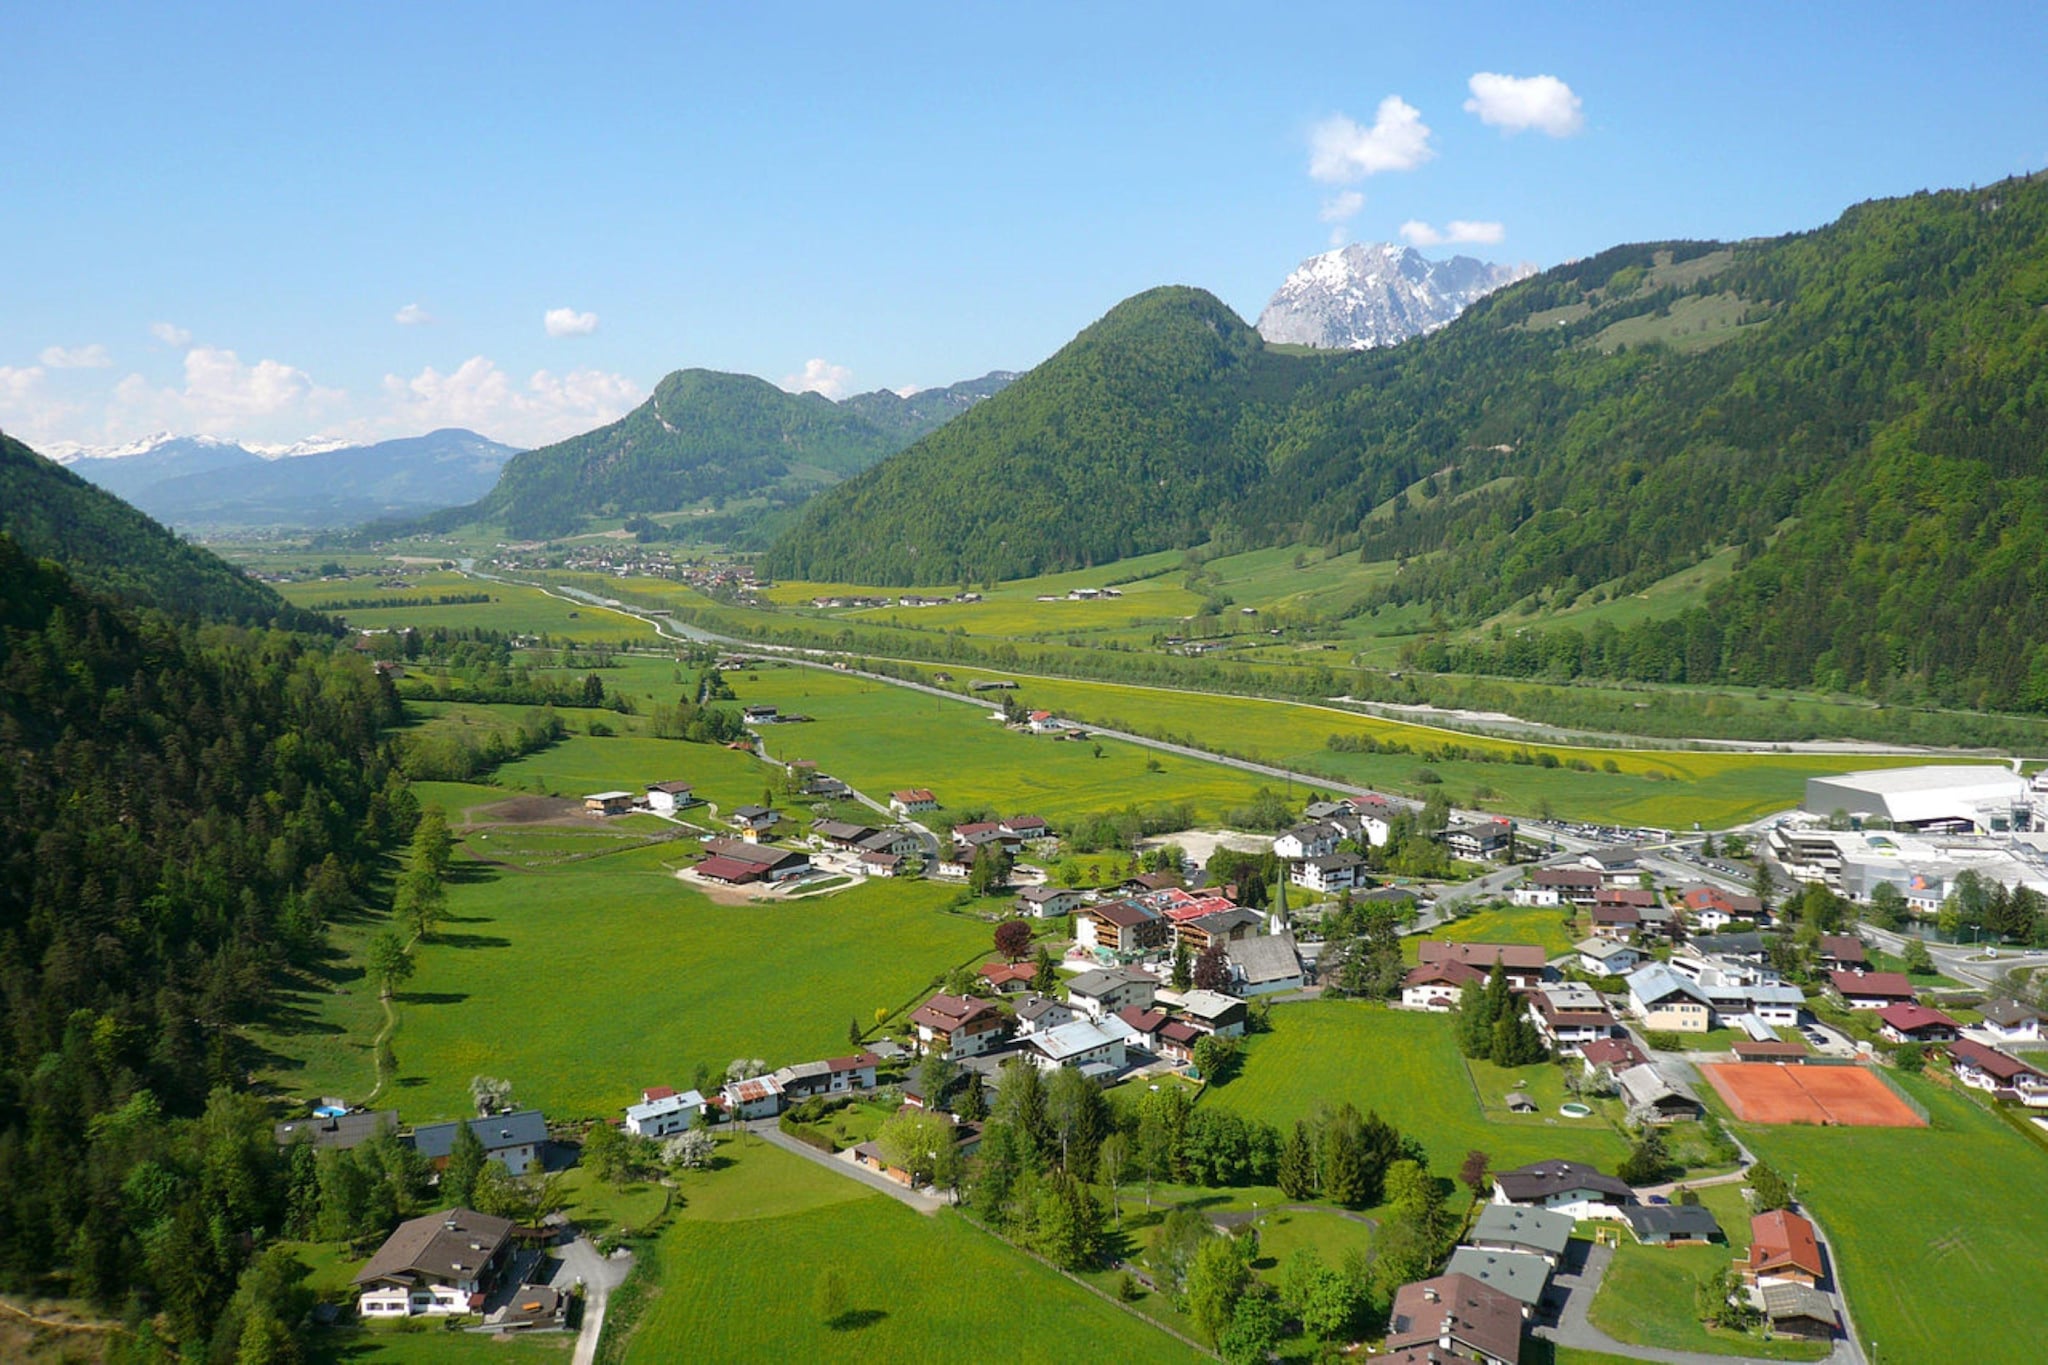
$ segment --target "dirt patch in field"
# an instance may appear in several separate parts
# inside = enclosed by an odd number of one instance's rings
[[[468,827],[496,824],[519,825],[547,824],[588,825],[591,819],[584,813],[581,803],[572,799],[535,796],[522,796],[465,811],[464,825]]]

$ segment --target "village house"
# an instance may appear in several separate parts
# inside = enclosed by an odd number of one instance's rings
[[[925,787],[892,791],[889,800],[889,809],[899,816],[906,816],[938,809],[939,803],[933,792]]]
[[[1495,1203],[1482,1205],[1466,1240],[1468,1244],[1481,1250],[1537,1256],[1552,1268],[1557,1267],[1568,1251],[1575,1220],[1567,1215],[1536,1208]]]
[[[1009,1031],[1009,1022],[996,1002],[973,997],[939,993],[931,997],[910,1016],[920,1052],[928,1055],[935,1054],[956,1059],[984,1054],[1005,1038]]]
[[[1616,1073],[1615,1079],[1627,1104],[1631,1117],[1637,1121],[1661,1124],[1685,1120],[1700,1120],[1704,1115],[1704,1107],[1689,1083],[1653,1062],[1646,1062]]]
[[[1620,1209],[1622,1219],[1628,1224],[1637,1241],[1643,1245],[1664,1246],[1725,1241],[1725,1234],[1711,1211],[1704,1206],[1669,1203],[1628,1204]]]
[[[1880,1031],[1883,1037],[1895,1043],[1929,1043],[1953,1041],[1961,1036],[1961,1027],[1955,1020],[1938,1009],[1916,1003],[1900,1003],[1885,1006],[1877,1012],[1881,1023]]]
[[[482,1143],[487,1160],[497,1163],[515,1177],[540,1164],[549,1139],[544,1114],[535,1108],[467,1120],[468,1125]],[[437,1170],[444,1167],[453,1148],[458,1121],[417,1126],[409,1141],[416,1152]]]
[[[1525,877],[1524,885],[1552,893],[1553,899],[1534,903],[1555,904],[1561,902],[1583,907],[1592,905],[1603,885],[1599,872],[1577,865],[1537,867]]]
[[[1025,1055],[1040,1068],[1048,1071],[1064,1066],[1076,1068],[1086,1074],[1113,1076],[1125,1066],[1124,1036],[1090,1019],[1077,1019],[1060,1026],[1033,1034],[1026,1041]]]
[[[1249,998],[1301,989],[1304,984],[1304,971],[1293,934],[1284,932],[1278,934],[1241,938],[1226,943],[1224,948],[1230,976],[1229,987],[1236,994]]]
[[[1557,888],[1541,885],[1525,880],[1510,889],[1510,901],[1514,906],[1526,908],[1557,908],[1565,902]]]
[[[1119,969],[1087,971],[1067,980],[1067,997],[1069,1005],[1092,1020],[1099,1022],[1129,1005],[1147,1009],[1152,1005],[1158,984],[1156,979],[1146,973]]]
[[[885,852],[863,849],[858,856],[861,870],[864,875],[883,877],[894,877],[900,871],[905,860],[901,855]]]
[[[1744,963],[1761,966],[1768,961],[1769,947],[1763,934],[1754,929],[1714,934],[1702,934],[1692,937],[1690,949],[1694,956],[1704,959],[1717,959],[1725,963]]]
[[[1746,1258],[1737,1264],[1744,1285],[1760,1286],[1772,1283],[1798,1283],[1810,1288],[1818,1287],[1826,1273],[1814,1228],[1807,1219],[1788,1210],[1779,1209],[1753,1216],[1751,1220],[1751,1244]]]
[[[873,827],[850,822],[827,818],[813,821],[811,834],[828,848],[840,851],[857,852],[863,840],[878,832]]]
[[[742,712],[743,723],[750,725],[769,724],[776,723],[778,719],[778,707],[771,705],[757,704],[745,706]]]
[[[1534,1316],[1549,1283],[1551,1264],[1541,1257],[1520,1252],[1488,1250],[1466,1245],[1453,1250],[1443,1272],[1446,1276],[1465,1275],[1506,1295],[1519,1303],[1524,1319]]]
[[[2031,1107],[2048,1107],[2048,1076],[2006,1053],[1969,1040],[1958,1040],[1947,1045],[1947,1050],[1956,1078],[1964,1084],[2002,1096],[2009,1096]]]
[[[1171,925],[1164,915],[1132,900],[1116,900],[1083,907],[1073,913],[1077,946],[1129,958],[1162,950],[1167,946]]]
[[[1782,1282],[1761,1286],[1755,1294],[1774,1335],[1817,1341],[1830,1340],[1840,1328],[1839,1319],[1828,1296],[1819,1291],[1799,1284]]]
[[[780,1079],[771,1074],[726,1082],[720,1093],[721,1105],[728,1117],[737,1122],[778,1116],[785,1105]]]
[[[1548,975],[1546,954],[1540,946],[1532,945],[1425,940],[1419,946],[1419,962],[1426,966],[1454,960],[1488,974],[1496,964],[1501,966],[1511,988],[1518,990],[1532,989]]]
[[[1628,975],[1629,1008],[1649,1030],[1688,1033],[1706,1033],[1714,1027],[1714,1012],[1710,998],[1698,984],[1663,963],[1651,962]]]
[[[663,1138],[677,1135],[691,1128],[705,1107],[705,1098],[695,1089],[679,1093],[665,1087],[643,1091],[642,1101],[625,1110],[625,1127],[634,1137]]]
[[[1292,883],[1321,894],[1330,894],[1369,885],[1366,860],[1354,854],[1343,852],[1335,852],[1304,859],[1290,866],[1289,878]]]
[[[1300,825],[1286,830],[1273,841],[1273,851],[1276,857],[1288,860],[1297,860],[1322,857],[1335,852],[1343,832],[1333,825],[1318,822]]]
[[[1879,1010],[1890,1004],[1913,1002],[1916,998],[1914,989],[1905,975],[1895,972],[1835,971],[1829,973],[1829,992],[1844,1006],[1853,1010]]]
[[[649,809],[657,814],[672,816],[679,810],[694,804],[695,800],[692,783],[681,781],[667,781],[647,784],[645,801]]]
[[[398,1111],[386,1110],[315,1114],[310,1117],[290,1119],[276,1123],[273,1128],[274,1141],[280,1148],[302,1142],[310,1144],[317,1150],[343,1150],[350,1149],[384,1132],[395,1133],[398,1129]]]
[[[1021,847],[1021,838],[1004,831],[1000,823],[996,821],[963,822],[953,828],[950,836],[955,853],[969,855],[985,846],[995,846],[1014,856]]]
[[[603,816],[617,816],[631,813],[635,802],[634,794],[626,791],[606,791],[588,795],[582,799],[585,813]]]
[[[1826,971],[1848,971],[1867,970],[1869,966],[1867,951],[1860,938],[1853,935],[1823,935],[1819,937],[1817,965]]]
[[[1619,1219],[1621,1208],[1637,1202],[1633,1189],[1618,1178],[1601,1173],[1594,1167],[1571,1161],[1549,1160],[1495,1173],[1493,1203],[1538,1208],[1580,1219],[1591,1218]]]
[[[1148,1052],[1158,1052],[1158,1034],[1168,1021],[1168,1016],[1161,1011],[1134,1006],[1126,1006],[1104,1020],[1103,1024],[1106,1029],[1121,1036],[1127,1044]]]
[[[360,1315],[371,1320],[428,1315],[447,1316],[478,1312],[510,1265],[514,1224],[509,1220],[461,1208],[425,1215],[400,1223],[352,1281],[361,1292],[357,1306]]]
[[[1186,945],[1190,952],[1198,955],[1213,946],[1225,945],[1254,936],[1264,926],[1264,918],[1258,912],[1236,907],[1230,907],[1171,923],[1178,942]]]
[[[1457,960],[1447,960],[1431,964],[1422,964],[1408,970],[1402,981],[1401,1003],[1405,1007],[1443,1011],[1458,1007],[1465,984],[1484,984],[1488,974]]]
[[[1157,1035],[1156,1054],[1168,1060],[1182,1065],[1192,1062],[1194,1045],[1207,1035],[1184,1020],[1174,1019],[1161,1026]]]
[[[1711,885],[1701,885],[1686,889],[1681,898],[1693,928],[1701,932],[1715,932],[1738,920],[1755,921],[1762,913],[1762,903],[1758,898],[1745,894],[1727,892]]]
[[[1632,848],[1613,846],[1591,850],[1579,856],[1578,865],[1599,874],[1606,886],[1615,886],[1634,881],[1639,875],[1639,854]]]
[[[1544,984],[1529,995],[1529,1015],[1548,1045],[1563,1055],[1572,1055],[1588,1043],[1611,1036],[1619,1026],[1600,994],[1582,983]]]
[[[1064,1002],[1053,996],[1034,994],[1021,1001],[1015,1006],[1016,1030],[1020,1036],[1026,1037],[1058,1027],[1076,1018],[1076,1012]]]
[[[1600,976],[1622,976],[1634,969],[1642,960],[1642,954],[1628,943],[1596,936],[1582,941],[1575,946],[1581,968]]]
[[[822,1095],[850,1093],[874,1088],[880,1058],[869,1051],[854,1055],[800,1063],[781,1067],[772,1074],[779,1085],[786,1104]]]
[[[1596,1040],[1581,1044],[1580,1053],[1586,1075],[1593,1076],[1603,1069],[1614,1075],[1648,1060],[1647,1054],[1629,1037],[1622,1036]]]
[[[1986,1001],[1979,1009],[1983,1021],[1976,1028],[1994,1042],[2039,1041],[2041,1037],[2041,1013],[2032,1007],[2009,998],[1998,998]]]
[[[1213,991],[1198,989],[1181,993],[1178,1008],[1185,1020],[1200,1031],[1221,1036],[1237,1036],[1243,1034],[1247,1015],[1244,1002]]]
[[[730,824],[748,834],[757,835],[773,829],[780,819],[779,814],[771,808],[755,804],[737,807],[728,818]]]
[[[1623,943],[1636,933],[1641,923],[1640,911],[1634,906],[1603,901],[1595,904],[1589,912],[1593,936]]]
[[[1028,729],[1034,734],[1045,734],[1056,733],[1066,728],[1064,724],[1054,712],[1043,710],[1036,710],[1029,713],[1026,724]]]
[[[1078,889],[1041,885],[1022,888],[1013,904],[1020,914],[1042,919],[1066,915],[1080,908],[1084,902],[1084,893]]]
[[[1020,814],[1002,819],[999,823],[1005,833],[1026,842],[1052,838],[1054,834],[1048,822],[1042,817],[1030,814]]]
[[[1433,1348],[1482,1365],[1518,1365],[1523,1323],[1522,1305],[1515,1298],[1465,1275],[1449,1274],[1401,1286],[1394,1295],[1384,1348],[1393,1354],[1413,1348]]]
[[[1351,818],[1358,822],[1358,834],[1372,847],[1384,847],[1391,836],[1392,821],[1398,809],[1385,798],[1376,794],[1368,793],[1346,798],[1344,804],[1351,809]]]
[[[999,996],[1030,992],[1036,973],[1036,965],[1026,962],[983,963],[976,978],[991,994]]]
[[[1514,845],[1514,823],[1498,817],[1451,825],[1443,832],[1445,848],[1455,857],[1469,861],[1502,859],[1509,855]]]

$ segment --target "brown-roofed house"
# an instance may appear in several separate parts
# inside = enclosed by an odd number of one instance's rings
[[[1483,984],[1488,974],[1474,966],[1459,961],[1451,960],[1411,968],[1402,979],[1402,1003],[1408,1007],[1445,1010],[1457,1007],[1466,983]]]
[[[1903,1043],[1913,1042],[1920,1043],[1953,1041],[1960,1036],[1960,1026],[1957,1021],[1938,1009],[1917,1003],[1896,1003],[1885,1006],[1878,1011],[1883,1036],[1894,1042]]]
[[[461,1208],[444,1213],[430,1214],[401,1223],[352,1281],[363,1290],[357,1307],[368,1318],[407,1317],[420,1314],[449,1315],[477,1312],[508,1264],[514,1228],[512,1221]]]
[[[1512,1297],[1465,1274],[1451,1274],[1403,1285],[1395,1294],[1385,1344],[1390,1352],[1431,1345],[1445,1351],[1463,1350],[1471,1359],[1493,1365],[1517,1365],[1520,1353],[1523,1321],[1520,1304]]]
[[[1818,942],[1819,964],[1823,969],[1849,971],[1868,968],[1869,961],[1864,944],[1856,935],[1821,935]]]
[[[1895,972],[1837,971],[1829,972],[1829,988],[1847,1008],[1876,1010],[1893,1003],[1913,1002],[1916,992],[1905,975]]]
[[[1531,988],[1544,978],[1547,968],[1547,957],[1542,947],[1533,945],[1426,940],[1419,945],[1419,962],[1424,966],[1453,961],[1487,972],[1497,963],[1502,966],[1511,986],[1519,990]]]
[[[1813,1225],[1804,1217],[1786,1210],[1775,1210],[1752,1217],[1751,1244],[1747,1258],[1740,1266],[1743,1283],[1753,1285],[1775,1282],[1797,1282],[1813,1288],[1824,1277],[1825,1271]]]
[[[939,993],[930,998],[910,1016],[910,1022],[916,1028],[920,1050],[958,1058],[978,1055],[989,1050],[1007,1031],[1005,1018],[995,1001]]]

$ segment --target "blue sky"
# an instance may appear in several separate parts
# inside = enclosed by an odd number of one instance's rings
[[[1123,297],[1159,283],[1201,284],[1250,319],[1293,265],[1338,239],[1445,241],[1430,250],[1553,264],[1628,239],[1765,235],[1815,227],[1861,199],[1979,182],[2048,165],[2048,7],[1288,5],[567,7],[558,5],[26,6],[0,17],[0,79],[11,121],[0,172],[0,425],[37,444],[110,442],[165,428],[278,442],[321,433],[370,437],[462,424],[520,444],[552,439],[617,416],[674,367],[712,366],[837,392],[938,383],[1036,363]]]

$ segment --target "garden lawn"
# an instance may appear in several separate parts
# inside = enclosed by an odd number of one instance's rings
[[[778,759],[811,758],[823,769],[881,801],[892,789],[932,787],[945,809],[992,808],[1005,815],[1035,813],[1055,822],[1092,812],[1188,802],[1205,821],[1226,808],[1242,805],[1259,783],[1256,777],[1225,766],[1104,740],[1102,758],[1094,757],[1094,744],[1015,733],[960,703],[863,678],[804,667],[725,675],[742,704],[770,704],[815,718],[811,724],[765,726],[760,733],[768,752]]]
[[[720,1150],[733,1164],[688,1178],[675,1220],[663,1237],[661,1259],[669,1275],[640,1324],[625,1359],[652,1362],[705,1356],[708,1332],[720,1343],[708,1353],[727,1359],[943,1361],[990,1358],[1032,1361],[1188,1361],[1194,1356],[1185,1346],[946,1211],[929,1217],[799,1157],[755,1141],[742,1150],[728,1142]],[[829,1269],[844,1277],[846,1314],[835,1326],[819,1312],[818,1290]]]
[[[1598,1119],[1574,1121],[1549,1113],[1526,1117],[1485,1114],[1455,1042],[1450,1016],[1397,1010],[1357,1002],[1331,1001],[1276,1006],[1271,1013],[1272,1032],[1251,1037],[1239,1075],[1213,1088],[1204,1101],[1287,1128],[1325,1104],[1353,1103],[1361,1112],[1371,1109],[1423,1143],[1435,1174],[1451,1177],[1470,1149],[1486,1151],[1497,1171],[1552,1157],[1579,1160],[1612,1171],[1628,1150],[1622,1138]],[[1523,1070],[1534,1087],[1550,1084],[1557,1067],[1548,1063]],[[1503,1074],[1489,1069],[1490,1083]]]
[[[573,1333],[548,1333],[511,1338],[447,1329],[441,1320],[420,1320],[416,1330],[398,1324],[345,1328],[314,1328],[307,1336],[307,1360],[314,1365],[563,1365],[571,1359],[575,1340]]]
[[[432,941],[416,948],[417,974],[397,992],[399,1083],[379,1098],[414,1123],[467,1112],[469,1079],[480,1073],[512,1079],[518,1099],[559,1119],[617,1114],[645,1085],[689,1085],[700,1062],[721,1072],[734,1057],[760,1057],[774,1064],[838,1055],[848,1049],[848,1021],[872,1024],[877,1010],[897,1010],[948,969],[986,956],[990,930],[983,921],[941,912],[956,893],[934,884],[882,881],[796,904],[717,905],[670,874],[682,846],[660,845],[528,871],[479,865],[458,856],[448,895],[449,918]],[[284,1059],[273,1071],[294,1094],[363,1097],[370,1080],[369,1050],[376,1021],[375,984],[357,977],[339,994],[306,1003],[316,1025],[347,1028],[345,1034],[271,1034],[264,1041]]]
[[[1619,1341],[1658,1348],[1787,1360],[1818,1360],[1829,1352],[1824,1345],[1775,1339],[1723,1330],[1709,1332],[1696,1318],[1695,1283],[1746,1254],[1749,1243],[1749,1213],[1739,1185],[1723,1185],[1699,1190],[1702,1204],[1713,1212],[1728,1236],[1727,1245],[1643,1246],[1624,1231],[1590,1312],[1591,1323]]]
[[[1402,941],[1405,961],[1417,962],[1421,943],[1427,939],[1504,944],[1527,944],[1540,946],[1552,957],[1571,951],[1576,941],[1561,907],[1487,907],[1421,934],[1405,936]]]
[[[2048,1182],[2048,1153],[1968,1096],[1926,1078],[1901,1077],[1901,1086],[1928,1108],[1928,1128],[1873,1128],[1731,1125],[1758,1156],[1797,1182],[1798,1196],[1828,1234],[1861,1338],[1880,1347],[1879,1361],[1896,1362],[1966,1358],[1986,1362],[2036,1362],[2048,1323],[2048,1203],[2036,1195]]]

